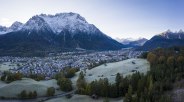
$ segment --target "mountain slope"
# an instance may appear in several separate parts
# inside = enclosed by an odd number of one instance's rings
[[[184,46],[184,32],[181,30],[177,32],[172,32],[169,30],[153,37],[149,40],[141,47],[140,46],[139,50],[150,50],[155,49],[160,47],[163,48],[167,48],[177,46]]]
[[[56,51],[71,50],[75,50],[79,48],[80,48],[88,50],[116,50],[120,49],[124,46],[118,42],[109,37],[103,33],[97,28],[93,25],[88,23],[85,19],[78,14],[74,13],[59,13],[61,14],[51,15],[47,15],[43,14],[34,16],[27,21],[26,23],[21,26],[21,30],[18,26],[18,30],[12,31],[2,35],[0,35],[0,45],[1,43],[0,50],[1,55],[9,55],[13,54],[20,55],[21,53],[25,53],[43,52],[41,53]]]

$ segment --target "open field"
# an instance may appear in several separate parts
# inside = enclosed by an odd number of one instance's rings
[[[10,70],[8,69],[13,69],[13,68],[17,69],[18,67],[23,65],[23,63],[21,62],[0,62],[0,70],[1,72],[6,71]]]
[[[0,81],[0,88],[5,86],[8,85],[4,82]]]
[[[85,77],[85,78],[88,83],[101,78],[108,78],[109,82],[114,83],[115,81],[116,74],[119,73],[124,76],[130,75],[136,71],[138,71],[142,73],[146,73],[149,69],[150,66],[147,60],[143,59],[137,59],[131,58],[133,59],[129,59],[122,61],[113,63],[109,63],[101,65],[90,70],[86,70]],[[78,78],[80,72],[77,72],[75,77],[71,79],[75,87],[76,81]]]
[[[124,76],[130,75],[136,71],[138,71],[142,73],[146,73],[149,70],[150,66],[146,59],[129,59],[122,61],[113,63],[109,63],[102,65],[101,65],[90,70],[86,70],[85,73],[85,78],[88,83],[94,80],[97,80],[101,78],[108,78],[109,82],[114,83],[115,81],[116,74],[119,73]],[[65,97],[51,99],[45,102],[103,102],[105,98],[93,99],[89,96],[83,95],[74,95],[72,98],[68,99]],[[80,72],[77,72],[75,77],[73,77],[72,80],[74,88],[76,85],[76,81],[78,78]],[[121,102],[124,100],[121,98],[114,98],[116,99],[110,98],[109,101],[112,102]]]
[[[19,93],[23,90],[27,90],[25,91],[30,92],[37,91],[38,96],[45,96],[46,94],[47,88],[49,87],[53,87],[58,88],[56,80],[52,79],[54,80],[42,81],[36,81],[28,78],[24,78],[21,80],[15,81],[8,84],[1,82],[0,83],[0,96],[7,97],[7,98],[14,97],[16,98]]]
[[[0,71],[3,71],[1,72],[6,71],[13,68],[17,68],[18,67],[16,63],[6,62],[1,62],[0,65]]]
[[[51,99],[45,102],[104,102],[102,101],[106,98],[93,99],[89,96],[83,95],[75,95],[73,96],[69,99],[68,99],[65,97],[58,98],[52,99]],[[114,99],[110,98],[109,101],[112,102],[123,102],[122,98],[116,98]]]

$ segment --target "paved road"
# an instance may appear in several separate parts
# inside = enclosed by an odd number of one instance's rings
[[[75,90],[71,91],[66,93],[58,94],[54,96],[46,97],[39,97],[35,99],[27,99],[23,100],[19,99],[8,99],[0,100],[0,102],[43,102],[50,99],[55,98],[61,97],[71,94],[73,94],[77,91]]]

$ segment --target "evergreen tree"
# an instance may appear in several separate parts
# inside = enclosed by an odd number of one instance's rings
[[[35,90],[33,93],[33,98],[36,98],[37,96],[37,92]]]
[[[78,88],[78,93],[83,94],[85,93],[85,89],[87,84],[85,80],[83,72],[80,72],[78,80],[77,80],[77,88]],[[90,92],[87,92],[90,93]],[[88,91],[89,91],[89,90]]]
[[[27,94],[26,90],[22,90],[24,91],[21,91],[20,96],[20,98],[25,99],[23,98],[27,98]]]
[[[120,73],[117,73],[116,75],[115,84],[116,82],[117,91],[117,95],[120,96],[120,84],[122,80]]]
[[[29,92],[28,96],[29,98],[33,98],[33,93],[31,92]]]
[[[131,85],[129,85],[128,92],[125,96],[125,102],[132,102],[132,94],[133,90]]]

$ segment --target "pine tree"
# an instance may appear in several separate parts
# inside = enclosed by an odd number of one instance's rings
[[[128,92],[125,96],[125,102],[132,102],[132,94],[133,90],[131,85],[129,85]]]
[[[26,90],[23,90],[20,94],[20,98],[25,99],[23,98],[27,98],[27,94]]]
[[[117,95],[120,96],[120,84],[122,79],[120,73],[117,73],[116,75],[115,84],[116,82],[117,91]]]
[[[35,90],[33,93],[33,98],[36,98],[37,96],[37,92]]]

